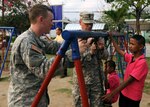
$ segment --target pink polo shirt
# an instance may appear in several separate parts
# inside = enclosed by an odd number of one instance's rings
[[[116,72],[116,71],[113,72],[108,75],[108,79],[109,87],[111,88],[107,89],[107,94],[110,93],[120,85],[120,79]],[[118,92],[113,98],[111,101],[111,103],[113,103],[117,101],[119,94]]]
[[[126,87],[121,91],[123,95],[135,101],[137,101],[141,100],[142,96],[143,88],[144,88],[144,84],[148,71],[148,66],[145,58],[144,55],[142,55],[133,62],[132,63],[132,59],[133,55],[126,53],[124,57],[125,61],[128,63],[126,69],[124,77],[124,81],[126,81],[129,76],[131,76],[135,78],[136,80],[134,81]]]

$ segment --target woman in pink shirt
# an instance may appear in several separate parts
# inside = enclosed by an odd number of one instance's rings
[[[127,63],[126,71],[125,72],[124,76],[124,80],[120,85],[119,87],[118,87],[109,94],[106,95],[102,97],[103,100],[109,102],[117,93],[121,91],[119,101],[119,107],[139,107],[142,96],[143,88],[144,88],[144,84],[148,71],[148,66],[145,58],[143,52],[143,50],[145,46],[145,39],[143,36],[139,35],[135,35],[130,38],[130,42],[129,49],[132,54],[125,53],[125,52],[121,50],[113,39],[111,35],[110,38],[116,50],[120,55],[124,56],[124,58]]]
[[[113,60],[109,60],[105,62],[105,73],[104,71],[105,77],[105,84],[106,94],[109,94],[110,93],[120,85],[120,79],[115,70],[116,69],[116,65],[114,61]],[[111,100],[110,102],[105,103],[105,106],[107,103],[107,107],[108,107],[109,104],[109,107],[112,107],[111,104],[116,102],[118,98],[119,94],[118,92]]]

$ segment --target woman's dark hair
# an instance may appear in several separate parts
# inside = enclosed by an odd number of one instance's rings
[[[104,63],[109,65],[109,66],[114,68],[114,71],[116,69],[116,65],[114,61],[113,60],[109,60]]]
[[[58,27],[56,28],[62,32],[62,28],[60,27]]]

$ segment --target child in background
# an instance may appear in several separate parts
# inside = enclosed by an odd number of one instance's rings
[[[144,84],[148,71],[148,65],[145,58],[143,51],[143,50],[145,46],[145,39],[143,36],[139,35],[135,35],[130,38],[129,49],[132,54],[127,53],[120,49],[116,43],[113,39],[112,35],[110,35],[110,38],[116,50],[120,55],[124,56],[124,60],[128,63],[127,64],[126,70],[124,76],[124,80],[120,85],[119,87],[118,87],[109,94],[104,95],[102,98],[105,101],[109,102],[114,96],[115,95],[119,92],[121,92],[120,94],[119,103],[119,107],[138,107],[140,106],[140,102],[142,98],[142,94],[144,86]]]
[[[109,94],[110,93],[120,85],[120,79],[115,70],[116,66],[115,62],[113,60],[109,60],[105,62],[105,72],[104,70],[105,78],[105,84],[106,94]],[[111,104],[116,102],[118,98],[119,94],[118,92],[111,100],[110,102],[106,102],[105,105],[105,107],[112,107],[112,105]]]

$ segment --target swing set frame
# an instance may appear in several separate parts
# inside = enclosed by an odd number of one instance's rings
[[[6,31],[7,30],[11,32],[9,40],[7,44],[5,45],[7,46],[6,49],[6,53],[4,55],[4,61],[3,59],[2,64],[0,70],[0,77],[1,77],[3,69],[4,69],[4,66],[7,58],[8,52],[10,48],[11,43],[13,35],[15,34],[15,27],[0,27],[0,30]],[[2,47],[1,46],[2,51],[4,51],[2,48],[4,47],[3,45]],[[2,38],[2,45],[3,43],[3,36]],[[1,52],[3,53],[5,52]]]
[[[32,103],[31,107],[37,107],[38,104],[42,96],[47,88],[48,85],[51,80],[56,69],[58,64],[60,63],[62,57],[64,57],[65,53],[70,45],[71,45],[72,51],[72,58],[74,62],[75,67],[77,74],[77,75],[79,86],[81,98],[82,103],[83,107],[90,107],[88,100],[87,93],[85,86],[85,82],[84,79],[81,65],[79,49],[78,45],[77,38],[87,38],[91,37],[93,38],[97,38],[101,37],[106,38],[108,37],[110,33],[100,32],[96,32],[80,31],[63,31],[62,34],[64,40],[65,40],[63,44],[61,46],[58,52],[57,53],[56,57],[53,63],[49,69],[47,75],[44,80],[39,90]],[[115,34],[111,33],[112,35],[119,36],[125,36],[120,34]]]

